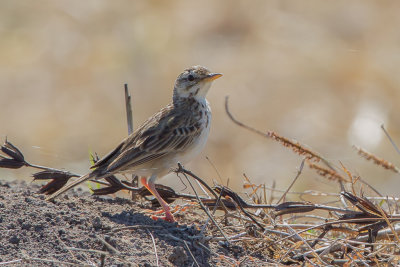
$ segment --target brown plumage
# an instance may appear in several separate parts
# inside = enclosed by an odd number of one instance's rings
[[[98,179],[118,173],[132,173],[145,177],[150,177],[148,181],[142,178],[142,182],[159,201],[166,214],[166,220],[173,221],[173,217],[168,206],[155,189],[154,182],[157,177],[161,177],[168,173],[179,162],[184,163],[192,159],[203,147],[207,139],[210,127],[211,111],[205,96],[213,80],[223,75],[212,72],[202,66],[195,66],[186,70],[179,75],[175,83],[172,103],[163,108],[147,120],[134,132],[124,140],[113,150],[91,167],[92,171],[56,192],[47,198],[49,200],[53,199],[70,189],[89,179]]]

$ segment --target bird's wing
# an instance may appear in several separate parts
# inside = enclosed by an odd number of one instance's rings
[[[142,164],[152,161],[168,154],[183,151],[194,142],[201,133],[202,129],[202,125],[195,119],[191,116],[187,116],[187,112],[177,111],[171,104],[166,107],[150,118],[140,127],[126,139],[114,150],[102,159],[96,163],[93,167],[102,169],[108,173],[113,173],[133,168]]]

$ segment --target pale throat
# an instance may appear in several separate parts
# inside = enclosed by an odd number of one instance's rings
[[[206,99],[205,98],[211,86],[212,82],[201,82],[203,83],[199,84],[197,88],[200,88],[196,95],[193,97],[196,98],[198,100],[202,99]]]
[[[176,100],[180,98],[192,98],[200,102],[201,103],[205,103],[206,101],[206,96],[211,86],[212,82],[202,82],[200,83],[195,85],[187,91],[184,89],[179,90],[179,94],[177,89],[174,90],[174,92],[173,99]]]

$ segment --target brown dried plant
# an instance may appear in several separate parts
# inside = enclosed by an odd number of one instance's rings
[[[308,166],[310,169],[314,169],[320,176],[325,177],[330,180],[346,182],[350,182],[350,180],[346,178],[334,170],[326,168],[309,161],[307,161]]]
[[[392,163],[382,158],[380,158],[373,154],[367,151],[360,147],[354,146],[353,147],[356,151],[357,149],[358,154],[364,158],[369,161],[373,161],[373,163],[384,168],[388,170],[390,170],[396,173],[400,173],[400,169],[398,168]]]
[[[246,129],[261,136],[269,138],[278,142],[284,146],[289,148],[299,155],[304,156],[307,160],[317,162],[321,161],[329,168],[333,170],[335,169],[329,161],[324,158],[316,152],[308,148],[303,144],[302,144],[297,141],[284,137],[273,131],[269,131],[266,133],[247,125],[240,121],[235,118],[229,110],[229,106],[228,103],[229,97],[225,97],[225,109],[228,116],[233,122],[241,127]]]
[[[267,134],[268,137],[278,142],[284,146],[289,148],[293,150],[296,153],[302,156],[305,156],[306,159],[318,162],[322,159],[320,155],[319,155],[315,152],[305,147],[305,145],[301,144],[297,141],[288,139],[288,138],[282,136],[273,131],[269,131]]]

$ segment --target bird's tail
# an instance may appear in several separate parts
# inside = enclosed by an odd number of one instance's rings
[[[96,175],[92,173],[88,173],[88,174],[82,176],[73,182],[63,187],[59,190],[54,193],[45,199],[48,201],[52,200],[74,187],[96,176]]]

